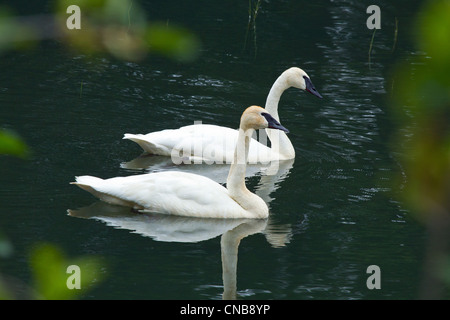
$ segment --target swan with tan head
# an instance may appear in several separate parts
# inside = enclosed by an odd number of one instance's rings
[[[240,126],[235,147],[233,164],[231,165],[226,188],[210,179],[203,176],[189,173],[169,171],[122,177],[117,177],[103,180],[92,176],[82,176],[76,177],[76,182],[72,182],[105,202],[120,205],[128,206],[143,212],[156,212],[160,213],[209,218],[267,218],[269,213],[267,204],[259,197],[247,189],[245,183],[245,173],[248,156],[250,140],[254,130],[259,129],[270,128],[289,132],[264,109],[257,106],[251,106],[245,110],[241,117]]]
[[[125,134],[124,139],[132,140],[141,146],[145,152],[152,154],[182,158],[198,159],[208,162],[223,163],[231,163],[234,158],[234,149],[238,136],[238,130],[216,125],[202,124],[184,126],[178,129],[168,129],[147,134]],[[271,148],[266,143],[251,139],[248,159],[250,163],[262,163],[277,160],[286,160],[295,158],[295,151],[291,142],[285,133],[281,131],[266,129],[267,134],[271,142]],[[283,72],[274,83],[267,98],[265,108],[278,122],[278,104],[283,92],[289,88],[294,87],[309,92],[317,97],[322,98],[312,83],[307,73],[300,68],[292,67]]]

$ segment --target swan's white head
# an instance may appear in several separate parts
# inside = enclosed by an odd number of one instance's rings
[[[316,89],[311,81],[311,80],[307,73],[303,70],[297,67],[291,67],[283,73],[280,77],[284,78],[286,82],[286,87],[294,87],[309,92],[317,97],[322,98],[320,94]]]
[[[241,117],[240,128],[245,131],[249,129],[255,129],[253,130],[269,128],[281,130],[286,132],[290,132],[285,128],[264,109],[258,106],[252,106],[247,108],[244,112]]]

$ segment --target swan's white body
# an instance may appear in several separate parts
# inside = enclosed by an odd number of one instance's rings
[[[167,156],[171,156],[176,165],[182,162],[187,163],[198,160],[213,163],[233,163],[234,151],[238,136],[238,130],[215,125],[198,124],[185,126],[177,129],[171,129],[145,134],[125,134],[123,139],[128,139],[137,143],[148,153]],[[271,142],[271,147],[267,147],[267,139],[251,139],[248,159],[248,163],[265,163],[276,160],[286,160],[295,158],[295,151],[291,142],[285,133],[279,130],[265,129]],[[278,105],[282,93],[290,87],[294,87],[311,92],[316,96],[321,97],[315,89],[306,73],[302,69],[294,67],[282,73],[274,83],[267,98],[265,110],[279,122]]]
[[[172,157],[173,163],[178,164],[183,163],[187,164],[194,163],[198,161],[202,162],[220,164],[224,163],[231,164],[234,158],[234,152],[238,135],[238,130],[215,125],[203,124],[180,127],[179,129],[168,129],[143,135],[138,134],[134,135],[130,134],[125,134],[123,139],[129,139],[139,144],[148,153]],[[263,163],[278,159],[283,160],[288,159],[289,155],[283,155],[276,152],[274,148],[269,147],[252,138],[250,144],[249,155],[248,162],[252,164]]]
[[[189,173],[170,171],[123,177],[117,177],[104,180],[90,176],[76,177],[76,183],[100,199],[108,203],[132,207],[137,210],[167,214],[175,214],[183,216],[207,217],[212,218],[218,215],[223,218],[240,218],[245,217],[254,218],[235,201],[229,196],[228,189],[206,177]]]
[[[241,118],[241,124],[235,149],[234,158],[227,181],[227,188],[206,177],[189,173],[170,171],[123,177],[117,177],[105,180],[90,176],[81,176],[76,178],[75,184],[107,203],[129,206],[141,211],[147,211],[186,216],[217,218],[268,218],[268,208],[264,200],[248,190],[245,185],[245,173],[250,139],[254,130],[270,127],[288,131],[260,107],[253,106],[246,109]]]

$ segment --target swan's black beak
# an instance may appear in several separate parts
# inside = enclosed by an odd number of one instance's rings
[[[305,76],[302,78],[304,78],[306,86],[306,91],[307,91],[316,96],[320,98],[323,98],[320,94],[316,89],[309,78]]]
[[[289,133],[289,130],[283,126],[275,119],[268,113],[261,113],[261,115],[265,117],[268,123],[268,128],[281,130],[287,133]]]

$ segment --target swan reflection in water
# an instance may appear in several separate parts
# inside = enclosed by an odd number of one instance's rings
[[[216,237],[221,236],[222,275],[224,288],[223,299],[236,299],[237,291],[237,284],[236,275],[237,271],[238,249],[240,242],[243,238],[253,234],[260,233],[264,234],[268,242],[274,247],[281,247],[286,245],[289,241],[291,231],[290,226],[271,225],[271,218],[265,219],[222,219],[186,217],[171,215],[146,213],[138,214],[125,207],[112,205],[101,201],[97,201],[91,205],[77,210],[68,210],[68,215],[74,217],[99,220],[114,228],[130,230],[130,232],[151,238],[156,241],[190,243],[205,241]]]
[[[221,184],[225,184],[230,170],[230,165],[224,164],[206,164],[184,165],[175,165],[169,157],[162,156],[149,155],[145,153],[139,157],[129,162],[120,164],[123,169],[138,171],[144,170],[150,172],[167,171],[171,170],[188,172],[205,176]],[[255,165],[247,164],[246,175],[247,178],[259,175],[260,179],[253,192],[263,199],[270,208],[270,204],[274,199],[270,195],[279,188],[281,184],[288,176],[293,166],[295,159],[288,159],[290,160],[274,161],[270,162],[262,166],[261,164]],[[284,234],[285,242],[289,242],[291,230],[290,224],[284,225],[278,225],[272,222],[269,214],[269,220],[266,227],[266,238],[279,234]],[[272,246],[276,246],[274,242]]]

